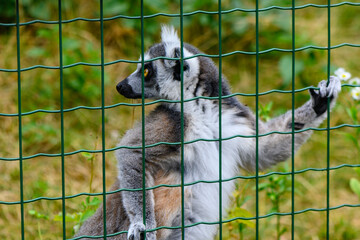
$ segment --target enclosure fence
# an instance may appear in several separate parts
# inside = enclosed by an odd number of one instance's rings
[[[295,215],[311,211],[326,212],[326,239],[331,239],[329,226],[331,210],[346,207],[353,208],[359,211],[360,204],[346,204],[330,207],[330,172],[345,167],[355,168],[360,167],[360,164],[346,164],[330,167],[330,132],[345,127],[360,128],[360,125],[352,124],[346,124],[330,127],[330,111],[327,111],[327,127],[321,128],[308,128],[295,131],[293,122],[291,132],[271,132],[264,134],[259,134],[258,124],[259,114],[259,96],[275,92],[292,94],[292,117],[294,121],[294,111],[295,93],[315,87],[309,87],[301,89],[295,89],[295,53],[309,49],[323,50],[327,52],[327,74],[330,78],[331,50],[336,48],[347,47],[359,48],[360,44],[344,43],[337,45],[331,45],[331,10],[345,5],[359,7],[360,3],[344,2],[333,4],[328,0],[326,4],[310,4],[295,6],[295,0],[292,0],[292,7],[271,6],[266,8],[259,8],[259,0],[256,0],[256,9],[250,9],[236,8],[224,11],[221,7],[221,0],[218,1],[218,11],[211,12],[199,10],[191,12],[184,12],[182,0],[179,5],[180,14],[171,14],[159,13],[151,15],[144,15],[143,6],[143,0],[141,0],[141,16],[118,15],[110,18],[103,18],[103,7],[106,1],[99,0],[100,18],[95,19],[85,18],[76,18],[68,20],[63,20],[62,13],[62,1],[58,0],[58,21],[35,20],[26,22],[19,22],[19,1],[16,0],[16,23],[0,23],[0,27],[16,27],[17,49],[17,69],[8,69],[0,68],[0,72],[16,72],[18,81],[18,114],[0,113],[1,117],[18,117],[19,153],[19,158],[7,158],[0,156],[0,161],[15,161],[19,163],[20,173],[20,201],[1,201],[0,204],[9,205],[21,205],[21,239],[25,239],[24,205],[32,202],[46,200],[62,200],[62,216],[66,216],[65,205],[66,200],[82,196],[103,196],[103,226],[105,231],[103,236],[85,236],[89,238],[106,238],[126,233],[126,231],[110,234],[106,233],[106,199],[107,195],[122,191],[143,191],[143,198],[145,198],[145,191],[161,187],[181,187],[182,219],[182,226],[174,227],[162,226],[146,231],[155,231],[161,229],[182,229],[182,239],[186,239],[185,229],[200,224],[219,225],[219,238],[222,239],[222,224],[241,219],[255,221],[255,238],[260,239],[259,220],[273,216],[291,216],[291,236],[294,240],[295,224]],[[119,103],[112,105],[105,105],[104,77],[104,67],[110,65],[121,62],[130,63],[140,63],[144,73],[144,63],[152,61],[169,58],[161,57],[144,61],[144,19],[157,17],[162,16],[172,18],[179,18],[180,24],[181,55],[180,59],[181,65],[181,101],[158,100],[146,103],[142,94],[142,103]],[[218,55],[198,54],[190,58],[202,56],[219,59],[219,97],[200,97],[184,100],[183,77],[183,61],[189,59],[184,57],[183,46],[183,23],[184,17],[197,14],[218,15]],[[256,100],[256,134],[252,136],[235,135],[229,138],[223,138],[221,133],[222,123],[222,117],[219,113],[219,135],[217,139],[198,139],[188,142],[184,141],[184,102],[200,99],[214,99],[219,101],[220,111],[223,99],[233,96],[254,96]],[[292,143],[291,172],[271,172],[264,174],[259,173],[258,156],[256,156],[256,170],[253,176],[239,176],[229,179],[222,178],[222,158],[221,153],[223,141],[239,137],[256,139],[256,152],[258,154],[259,138],[272,134],[292,134]],[[20,27],[37,23],[59,25],[59,66],[36,65],[25,68],[21,68]],[[22,144],[22,117],[40,112],[51,114],[60,112],[61,124],[61,152],[56,154],[37,153],[30,156],[23,156]],[[38,68],[59,70],[60,98],[61,105],[59,110],[50,110],[38,109],[27,112],[22,112],[21,89],[22,72]],[[101,54],[101,63],[96,63],[77,62],[69,65],[64,65],[63,54],[62,25],[77,21],[100,22],[101,44],[100,48]],[[131,19],[141,19],[141,60],[135,61],[120,59],[110,62],[104,62],[104,22],[120,18]],[[40,156],[53,157],[61,157],[62,179],[61,197],[41,197],[24,200],[23,162]],[[63,103],[64,92],[63,73],[64,69],[71,68],[78,65],[101,67],[101,106],[96,107],[80,106],[65,109]],[[115,191],[106,191],[105,153],[114,151],[121,148],[142,149],[143,159],[143,189],[119,189]],[[101,110],[102,132],[102,150],[89,150],[81,149],[71,152],[65,152],[64,147],[65,138],[64,113],[78,110],[80,109]],[[105,110],[121,106],[142,106],[142,146],[133,147],[121,146],[110,148],[105,148]],[[103,191],[99,193],[90,193],[84,192],[73,195],[67,195],[65,189],[65,157],[82,152],[95,153],[102,153],[102,175]],[[181,163],[182,169],[181,185],[161,185],[149,188],[145,188],[145,150],[161,144],[174,145],[181,145]],[[181,141],[176,143],[162,142],[150,145],[145,145],[145,106],[162,102],[177,102],[181,104]],[[184,184],[184,145],[199,141],[216,141],[219,145],[219,181],[200,181]],[[219,222],[198,222],[191,225],[185,225],[184,208],[184,187],[200,183],[219,183]],[[222,58],[235,54],[243,54],[256,56],[256,90],[254,94],[237,93],[227,96],[222,96],[222,87],[221,83],[222,75]],[[236,11],[255,13],[256,33],[256,48],[255,52],[237,51],[222,53],[222,15]],[[255,217],[240,217],[224,220],[222,214],[222,183],[237,179],[256,179],[256,202]],[[259,44],[259,13],[268,11],[273,9],[277,9],[292,12],[292,49],[273,48],[260,51]],[[265,92],[259,92],[259,56],[271,52],[287,52],[292,54],[292,90],[273,90]],[[327,9],[328,19],[327,27],[328,41],[326,47],[310,45],[295,49],[295,11],[310,7]],[[308,168],[296,171],[294,167],[294,134],[310,130],[327,132],[327,153],[326,158],[327,164],[326,168]],[[292,182],[291,201],[291,212],[282,213],[274,212],[264,215],[260,215],[259,208],[259,179],[272,175],[291,175]],[[326,173],[327,192],[325,208],[309,208],[295,211],[294,195],[295,189],[294,180],[297,174],[309,171],[321,171]],[[65,217],[62,218],[63,239],[68,239],[72,236],[67,235]],[[146,207],[145,200],[143,200],[143,216],[145,225],[145,211]],[[342,87],[356,87],[352,84],[343,84]],[[144,74],[142,74],[142,89],[144,93]],[[82,236],[71,239],[78,239],[86,237]]]

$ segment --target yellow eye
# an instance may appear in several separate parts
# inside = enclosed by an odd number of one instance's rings
[[[144,77],[148,77],[147,76],[149,72],[150,71],[146,68],[145,70],[144,68]]]

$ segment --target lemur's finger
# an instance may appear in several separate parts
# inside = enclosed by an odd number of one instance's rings
[[[337,97],[338,94],[341,90],[341,83],[340,79],[334,76],[331,76],[329,80],[328,91],[328,95],[326,96],[330,97],[332,96]]]
[[[136,235],[135,237],[136,233],[132,233],[134,234],[130,234],[128,237],[128,240],[137,240],[138,238]]]
[[[327,90],[328,94],[327,92],[327,97],[329,97],[333,96],[336,86],[336,81],[334,81],[334,80],[330,78],[328,88],[327,86]]]
[[[324,98],[325,97],[327,96],[327,82],[326,80],[322,80],[319,84],[318,86],[319,88],[320,97]]]
[[[318,94],[319,93],[315,90],[311,88],[310,87],[309,91],[312,98],[315,98]]]

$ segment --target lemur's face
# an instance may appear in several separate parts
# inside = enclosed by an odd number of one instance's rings
[[[138,64],[136,71],[119,83],[116,87],[119,93],[128,98],[138,99],[142,97],[142,74],[144,75],[144,98],[159,99],[180,100],[181,92],[181,73],[180,69],[181,65],[180,60],[160,59],[148,62],[145,61],[159,57],[176,58],[180,58],[180,41],[175,30],[172,28],[162,27],[162,42],[154,45],[144,54],[145,65],[144,63],[144,72],[142,73],[142,69],[141,64]],[[184,89],[190,89],[192,85],[196,85],[199,73],[199,62],[198,58],[192,58],[183,61],[183,77]],[[196,53],[184,47],[184,57],[186,58],[195,55]]]

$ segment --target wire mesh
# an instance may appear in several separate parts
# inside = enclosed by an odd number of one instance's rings
[[[0,68],[0,72],[17,72],[18,86],[18,113],[14,114],[6,113],[0,113],[0,117],[17,117],[19,124],[19,157],[12,158],[0,156],[0,161],[18,161],[20,172],[20,201],[0,201],[0,204],[9,205],[20,205],[21,219],[21,239],[25,239],[24,204],[45,200],[52,201],[61,199],[62,209],[62,216],[66,215],[66,200],[82,196],[103,196],[103,220],[104,236],[91,237],[87,238],[97,238],[114,236],[125,233],[126,231],[110,234],[106,234],[106,195],[124,191],[143,191],[143,217],[145,225],[146,191],[162,187],[181,187],[182,221],[179,227],[160,226],[149,231],[164,229],[181,229],[182,239],[186,239],[185,229],[200,224],[217,224],[219,228],[219,238],[222,239],[222,224],[237,220],[255,220],[256,224],[255,238],[260,239],[260,220],[274,216],[291,216],[291,238],[295,240],[295,216],[309,211],[320,212],[326,212],[326,238],[330,240],[330,214],[332,210],[347,207],[359,208],[360,204],[346,204],[330,207],[330,172],[343,168],[359,168],[360,164],[343,164],[330,167],[330,132],[345,127],[360,128],[359,124],[346,124],[330,127],[330,111],[328,111],[327,126],[323,128],[308,128],[300,130],[294,130],[295,93],[308,90],[314,86],[295,90],[295,53],[310,49],[327,50],[327,74],[330,78],[331,50],[343,47],[360,47],[360,44],[346,43],[331,46],[331,8],[343,6],[360,6],[360,3],[344,2],[333,4],[328,0],[327,4],[307,4],[295,7],[295,0],[292,0],[292,7],[271,6],[264,8],[259,8],[259,1],[257,0],[255,9],[234,8],[229,10],[221,10],[221,0],[218,1],[218,11],[205,11],[199,10],[184,13],[182,0],[180,0],[180,9],[179,14],[158,13],[150,15],[145,15],[143,9],[143,0],[141,0],[141,16],[135,16],[118,15],[106,19],[103,14],[104,1],[99,0],[100,18],[77,18],[66,20],[62,20],[62,1],[58,0],[58,21],[33,20],[26,22],[19,22],[19,1],[16,0],[16,23],[0,23],[4,27],[16,27],[17,51],[17,69]],[[181,53],[180,57],[181,67],[181,101],[159,100],[146,103],[143,93],[141,103],[119,103],[111,105],[105,105],[104,74],[104,67],[121,62],[128,63],[141,63],[143,73],[145,62],[171,58],[160,57],[144,61],[145,46],[144,39],[144,20],[160,16],[174,18],[179,18],[180,26]],[[198,139],[191,141],[184,141],[184,103],[198,99],[218,99],[221,112],[221,100],[234,96],[254,96],[256,103],[256,132],[254,136],[236,135],[226,138],[222,138],[222,117],[219,113],[219,136],[215,139]],[[239,137],[256,139],[256,152],[259,151],[259,138],[272,134],[292,134],[292,141],[291,172],[272,172],[265,174],[259,173],[258,158],[256,153],[256,173],[252,176],[238,176],[226,179],[222,178],[222,142],[228,140]],[[34,65],[26,68],[21,68],[20,27],[39,23],[59,25],[59,66]],[[63,61],[62,25],[77,21],[94,22],[100,23],[101,53],[101,63],[78,62],[64,66]],[[59,70],[60,98],[60,110],[37,109],[32,111],[23,112],[21,102],[21,73],[35,69],[50,69]],[[61,152],[56,154],[39,153],[23,157],[22,142],[22,117],[41,112],[49,114],[60,113],[61,145]],[[41,156],[52,157],[61,157],[62,180],[61,197],[41,197],[25,200],[23,194],[23,161]],[[101,67],[101,107],[80,106],[65,109],[63,103],[63,70],[77,66]],[[137,61],[122,59],[106,62],[104,58],[104,22],[109,22],[118,19],[141,19],[141,59]],[[139,189],[119,189],[115,191],[106,191],[105,153],[114,151],[121,148],[141,149],[143,158],[143,187]],[[133,147],[127,146],[120,146],[112,148],[105,148],[105,110],[121,106],[142,106],[142,145]],[[89,193],[85,192],[68,196],[65,191],[65,157],[83,152],[102,154],[102,182],[103,191],[99,193]],[[64,147],[65,140],[64,113],[80,110],[78,109],[101,110],[101,130],[102,150],[93,150],[81,149],[66,153]],[[181,142],[162,142],[146,145],[145,140],[145,106],[156,104],[163,102],[176,102],[181,104]],[[145,176],[145,150],[162,144],[169,145],[181,145],[181,184],[172,185],[164,184],[153,187],[146,187]],[[184,100],[183,77],[183,65],[185,60],[201,56],[219,59],[219,97],[198,97]],[[183,46],[183,39],[184,17],[198,14],[218,15],[218,54],[214,55],[204,54],[197,54],[191,57],[184,57]],[[219,179],[215,181],[198,181],[190,183],[184,183],[184,145],[206,140],[219,143]],[[201,183],[219,183],[219,222],[199,222],[189,225],[185,225],[184,200],[184,187]],[[256,57],[255,94],[236,93],[226,96],[222,96],[222,58],[237,54],[244,54]],[[223,53],[222,48],[222,16],[233,12],[250,12],[255,13],[256,51],[235,51]],[[258,126],[259,112],[259,97],[274,92],[292,95],[292,117],[293,121],[291,132],[279,132],[275,131],[264,134],[259,134]],[[256,179],[256,208],[254,217],[237,217],[225,220],[223,218],[222,205],[222,183],[238,179]],[[275,48],[260,50],[259,43],[259,14],[274,9],[292,12],[292,49]],[[274,89],[266,92],[259,92],[259,56],[272,52],[287,52],[292,54],[292,83],[291,90],[278,90]],[[328,40],[327,47],[311,45],[295,48],[295,18],[296,10],[310,8],[326,8],[328,13]],[[295,134],[310,130],[327,132],[327,168],[308,168],[296,171],[294,165],[295,158],[294,139]],[[291,189],[291,212],[277,212],[261,215],[259,209],[259,180],[272,175],[291,175],[292,182]],[[307,208],[295,212],[295,175],[309,171],[315,171],[326,172],[327,191],[325,208]],[[67,240],[65,216],[62,220],[62,238]],[[142,74],[142,90],[144,94],[144,74]],[[352,84],[343,84],[342,87],[356,87]]]

